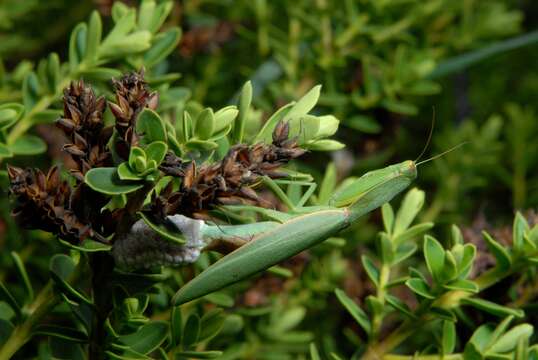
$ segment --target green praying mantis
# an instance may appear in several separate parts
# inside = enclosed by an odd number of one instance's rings
[[[213,226],[207,226],[204,236],[217,238],[221,236],[236,237],[252,236],[251,240],[213,264],[181,288],[172,299],[173,305],[180,305],[226,287],[266,269],[319,243],[348,227],[359,218],[386,203],[409,186],[417,178],[417,166],[431,159],[420,162],[409,160],[369,172],[333,194],[326,205],[316,206],[303,206],[315,189],[315,184],[303,183],[309,187],[297,204],[292,204],[277,184],[269,179],[264,179],[269,188],[282,198],[291,211],[287,213],[264,209],[260,211],[275,221],[243,225],[227,226],[223,229]]]

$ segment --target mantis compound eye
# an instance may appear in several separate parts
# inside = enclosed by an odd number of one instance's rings
[[[146,224],[142,219],[137,221],[132,227],[130,231],[115,242],[112,250],[112,254],[118,267],[126,269],[133,269],[148,268],[161,265],[168,266],[177,266],[195,262],[198,258],[202,249],[206,244],[203,240],[201,234],[201,230],[205,223],[201,220],[192,219],[182,215],[167,216],[167,221],[178,229],[182,233],[186,240],[185,244],[178,244],[170,241],[163,238]]]

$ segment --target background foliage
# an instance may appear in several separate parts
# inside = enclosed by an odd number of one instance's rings
[[[193,267],[164,268],[162,273],[129,280],[135,283],[153,285],[150,291],[114,303],[114,322],[133,332],[120,341],[126,348],[112,349],[109,356],[135,357],[142,353],[152,357],[243,359],[373,359],[383,355],[388,359],[446,359],[538,359],[537,336],[531,325],[537,323],[538,288],[536,284],[538,180],[536,94],[538,90],[537,5],[532,1],[431,0],[427,1],[373,0],[230,1],[132,2],[93,1],[54,1],[5,1],[0,4],[0,129],[1,187],[0,216],[0,293],[0,339],[5,339],[22,315],[16,310],[31,308],[52,275],[57,286],[70,282],[80,255],[44,232],[20,230],[10,217],[5,164],[45,168],[63,161],[61,133],[51,124],[61,113],[62,88],[81,77],[109,99],[112,95],[109,79],[144,66],[149,85],[160,92],[160,108],[170,113],[187,109],[197,113],[207,106],[217,109],[236,103],[244,82],[251,79],[253,108],[246,134],[256,134],[257,126],[279,107],[304,95],[314,84],[323,84],[316,114],[334,114],[341,122],[335,139],[347,145],[342,151],[322,153],[312,151],[293,166],[311,175],[321,184],[309,204],[322,204],[340,183],[386,164],[416,158],[426,141],[433,116],[437,120],[426,158],[466,141],[465,146],[421,167],[415,189],[340,234],[262,274],[182,307],[170,307],[170,299],[180,286],[215,260],[216,254],[206,253]],[[85,295],[66,285],[65,297],[15,358],[83,358]],[[296,204],[302,194],[296,185],[287,187],[287,196]],[[412,324],[425,323],[419,330]]]

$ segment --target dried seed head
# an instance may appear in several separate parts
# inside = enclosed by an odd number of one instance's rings
[[[56,234],[61,238],[73,242],[78,242],[89,236],[95,235],[90,226],[81,222],[70,208],[71,190],[66,180],[61,182],[58,167],[52,167],[46,175],[38,169],[24,169],[8,166],[8,172],[10,183],[10,193],[15,196],[16,202],[12,215],[20,226],[31,229],[41,229]]]
[[[281,122],[275,127],[272,144],[256,144],[252,146],[240,144],[231,148],[222,161],[214,164],[202,165],[199,169],[194,162],[186,164],[171,153],[160,168],[165,174],[182,178],[182,182],[178,190],[173,192],[169,189],[155,196],[146,213],[156,221],[164,221],[165,216],[179,213],[190,217],[203,218],[208,218],[208,210],[219,204],[236,204],[247,203],[259,205],[261,201],[253,187],[259,183],[262,176],[268,176],[272,178],[286,177],[285,173],[277,171],[282,165],[295,158],[302,155],[305,151],[297,146],[296,140],[288,139],[290,126],[286,123]]]
[[[158,104],[158,94],[150,91],[144,78],[144,71],[143,69],[138,72],[134,72],[127,74],[118,80],[113,79],[112,82],[115,89],[115,93],[116,103],[110,103],[110,107],[113,114],[116,119],[115,127],[118,133],[118,140],[116,146],[116,151],[122,158],[127,159],[129,152],[131,146],[136,146],[139,140],[134,130],[136,126],[136,119],[139,113],[145,108],[156,109]]]
[[[93,89],[81,81],[71,83],[69,87],[64,90],[64,115],[55,124],[63,130],[71,142],[64,145],[63,150],[70,154],[77,166],[71,170],[73,174],[79,181],[83,181],[84,175],[89,169],[96,167],[108,166],[112,157],[106,148],[106,145],[112,134],[111,128],[104,128],[103,114],[106,107],[105,97],[96,98]]]

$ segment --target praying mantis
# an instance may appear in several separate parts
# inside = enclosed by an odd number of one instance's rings
[[[237,249],[214,263],[180,289],[171,300],[174,305],[180,305],[203,296],[249,277],[307,249],[348,227],[359,218],[386,203],[409,186],[417,178],[417,162],[409,160],[369,172],[333,194],[326,205],[314,206],[303,206],[315,190],[316,185],[308,182],[300,183],[309,187],[297,203],[292,203],[275,181],[268,179],[264,179],[267,186],[290,208],[290,212],[284,213],[274,210],[247,208],[243,209],[256,210],[276,221],[242,225],[228,226],[218,235],[219,229],[214,226],[206,227],[205,236],[210,237],[247,235],[246,228],[253,238]]]

